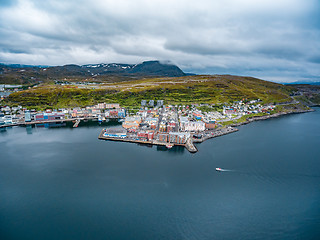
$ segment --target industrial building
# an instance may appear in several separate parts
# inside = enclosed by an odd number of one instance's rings
[[[121,128],[110,128],[106,129],[104,134],[102,135],[106,137],[119,138],[125,138],[127,135],[127,131],[125,129]]]

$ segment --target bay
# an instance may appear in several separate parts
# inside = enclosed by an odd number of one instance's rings
[[[320,109],[316,108],[315,112],[291,115],[253,123],[240,127],[238,132],[212,139],[197,145],[199,153],[191,154],[183,148],[175,147],[169,150],[161,147],[150,147],[134,144],[97,140],[98,135],[103,127],[115,127],[117,123],[111,123],[101,126],[96,123],[81,123],[79,127],[74,129],[70,125],[58,128],[35,127],[31,128],[15,127],[0,131],[0,239],[318,239],[320,233]],[[215,171],[216,166],[229,171],[219,172]]]

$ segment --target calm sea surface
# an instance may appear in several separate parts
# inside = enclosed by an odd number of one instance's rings
[[[103,126],[96,124],[84,123],[75,129],[68,126],[60,128],[46,128],[36,127],[30,128],[16,127],[0,132],[0,239],[31,239],[55,239],[184,239],[188,240],[215,239],[320,239],[320,108],[316,112],[292,115],[270,120],[255,122],[239,128],[239,132],[213,139],[198,145],[199,153],[191,154],[182,148],[173,147],[170,151],[163,148],[141,146],[135,144],[103,141],[96,139]],[[217,166],[231,171],[215,172]]]

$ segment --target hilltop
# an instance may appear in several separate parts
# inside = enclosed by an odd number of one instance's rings
[[[172,78],[167,77],[163,78],[153,78],[140,80],[126,81],[115,83],[94,84],[88,85],[81,84],[75,85],[41,85],[28,90],[17,92],[12,94],[7,98],[6,103],[10,105],[20,105],[32,107],[53,108],[84,106],[94,104],[98,102],[115,102],[119,103],[123,106],[139,106],[142,99],[164,100],[166,104],[186,104],[199,103],[222,104],[244,99],[249,100],[260,99],[265,103],[271,103],[292,102],[291,95],[297,90],[293,87],[249,77],[225,75],[197,75]]]

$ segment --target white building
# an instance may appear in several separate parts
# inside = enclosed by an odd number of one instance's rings
[[[195,122],[190,121],[184,125],[184,131],[196,132],[197,131],[204,131],[205,129],[205,123],[201,121],[193,121]]]

